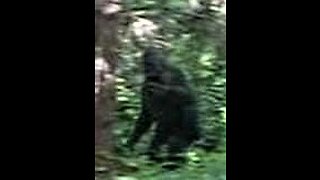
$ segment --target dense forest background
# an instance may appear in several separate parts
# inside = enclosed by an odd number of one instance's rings
[[[106,116],[113,116],[114,124],[111,129],[112,135],[107,133],[99,136],[113,136],[108,141],[112,141],[111,149],[112,156],[105,155],[104,160],[118,162],[113,164],[117,179],[155,179],[209,179],[218,180],[226,179],[225,171],[226,147],[226,45],[226,0],[220,0],[137,0],[129,1],[125,0],[103,1],[96,1],[96,11],[105,12],[102,19],[96,18],[96,31],[100,30],[105,37],[96,32],[96,47],[102,55],[111,66],[108,73],[113,75],[113,85],[109,84],[114,90],[114,108],[102,108],[102,111],[110,111]],[[155,44],[166,50],[168,58],[172,63],[183,70],[196,94],[199,108],[201,125],[205,134],[215,145],[214,149],[208,152],[193,146],[188,153],[188,165],[174,172],[163,172],[158,164],[150,165],[141,155],[128,153],[124,146],[141,109],[141,87],[143,80],[142,61],[141,57],[144,47],[150,44]],[[103,158],[96,158],[96,178],[105,179],[109,178],[105,173],[106,168],[102,165]],[[146,135],[136,149],[145,149],[151,136]],[[106,38],[108,34],[116,39]],[[103,128],[100,131],[111,131]],[[116,54],[115,58],[109,55]],[[100,19],[100,26],[97,25]],[[110,25],[112,20],[114,24]]]

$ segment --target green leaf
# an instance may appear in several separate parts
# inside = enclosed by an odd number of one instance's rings
[[[129,101],[129,98],[128,97],[120,96],[121,97],[117,97],[117,100],[121,102],[128,101]]]

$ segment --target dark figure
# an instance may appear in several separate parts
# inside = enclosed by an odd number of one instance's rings
[[[153,123],[156,123],[155,133],[148,150],[148,154],[151,160],[159,160],[157,156],[161,147],[164,145],[168,145],[168,153],[169,155],[167,160],[172,161],[180,160],[184,161],[184,158],[178,155],[183,153],[194,141],[200,139],[200,134],[198,124],[198,115],[195,98],[181,70],[169,64],[166,60],[156,48],[150,48],[145,51],[144,58],[145,80],[142,91],[142,110],[132,135],[128,143],[129,147],[133,148],[134,144],[138,142],[141,136],[150,128]]]

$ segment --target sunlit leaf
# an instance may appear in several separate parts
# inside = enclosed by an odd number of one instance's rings
[[[120,96],[121,97],[117,97],[117,100],[121,102],[122,101],[129,101],[129,98],[128,97]]]

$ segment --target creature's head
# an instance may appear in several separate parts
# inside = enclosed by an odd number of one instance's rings
[[[150,46],[146,48],[144,54],[144,60],[147,61],[145,60],[150,60],[155,58],[157,57],[161,57],[162,54],[161,49],[153,46]]]
[[[163,72],[165,64],[165,59],[160,49],[153,47],[148,47],[145,51],[143,58],[144,63],[144,67],[146,76],[151,77],[159,76]]]

